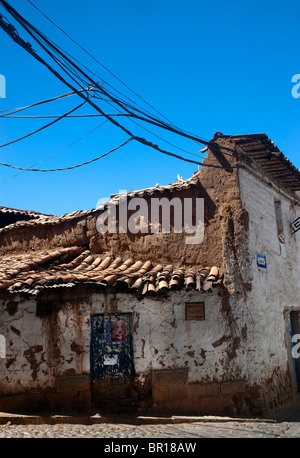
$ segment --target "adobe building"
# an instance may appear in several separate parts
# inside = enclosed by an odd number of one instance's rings
[[[204,198],[203,232],[201,240],[188,244],[186,231],[175,231],[175,213],[170,216],[171,231],[152,230],[149,214],[138,215],[140,232],[120,231],[120,210],[124,196],[114,195],[108,203],[100,208],[61,216],[38,215],[26,220],[21,217],[0,229],[0,374],[0,411],[25,412],[107,411],[132,409],[141,414],[176,414],[263,415],[295,396],[300,382],[297,358],[293,358],[291,337],[299,332],[299,266],[300,231],[298,232],[300,173],[264,134],[228,136],[217,133],[209,144],[203,167],[188,180],[128,193],[125,197],[128,221],[135,212],[131,204],[135,198],[149,211],[154,198],[179,203]],[[99,220],[109,208],[116,209],[117,232],[99,232]]]

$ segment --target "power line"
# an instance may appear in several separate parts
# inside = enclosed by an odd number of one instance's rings
[[[102,126],[108,121],[106,120],[87,133],[83,135],[77,139],[46,158],[33,164],[33,165],[28,168],[32,169],[35,165],[45,162],[73,145],[81,140],[91,134]],[[10,181],[17,176],[27,171],[23,170],[18,173],[1,182],[0,181],[0,185]]]
[[[150,104],[136,92],[132,89],[124,82],[112,72],[103,64],[98,60],[88,51],[77,42],[68,34],[52,20],[44,13],[33,3],[32,4],[31,0],[27,0],[31,5],[51,23],[57,28],[66,36],[77,46],[86,53],[90,57],[110,74],[117,80],[121,83],[134,94],[140,99],[157,113],[162,116],[169,122],[171,122],[154,107]]]
[[[108,152],[89,161],[84,162],[77,165],[68,167],[51,169],[40,169],[26,168],[0,162],[0,166],[3,166],[15,169],[24,171],[39,172],[52,172],[69,170],[73,169],[89,164],[98,160],[104,157],[120,148],[125,145],[129,142],[133,140],[137,140],[146,145],[150,146],[158,151],[178,159],[191,163],[204,166],[215,168],[229,169],[230,170],[238,168],[242,168],[242,166],[234,166],[222,167],[214,164],[210,164],[200,163],[183,157],[167,151],[160,148],[156,145],[142,138],[138,137],[131,137],[125,141],[125,142],[113,149]]]
[[[36,106],[65,98],[69,97],[73,95],[77,95],[77,91],[73,91],[68,93],[67,93],[48,99],[43,100],[24,107],[14,108],[15,109],[4,110],[0,111],[0,113],[8,113],[5,115],[1,115],[1,117],[5,117],[9,115],[23,111]],[[92,90],[94,88],[91,88],[87,87],[87,88],[82,90],[82,91],[87,92]]]
[[[7,10],[22,26],[35,40],[42,48],[49,55],[53,58],[53,54],[49,50],[40,40],[41,38],[46,45],[52,49],[64,59],[68,64],[73,66],[78,71],[86,78],[90,77],[54,45],[51,42],[44,34],[37,30],[37,28],[32,25],[4,0],[0,0],[0,2]],[[142,116],[134,114],[138,119],[157,125],[157,126],[171,131],[206,145],[208,143],[199,138],[185,133],[151,116]],[[60,79],[64,81],[68,86],[74,90],[71,84],[65,80],[48,64],[39,56],[23,41],[19,39],[21,38],[16,39],[15,34],[11,34],[11,30],[7,30],[7,26],[5,23],[4,30],[9,33],[16,42],[29,52],[50,70]],[[116,104],[129,113],[133,115],[120,100],[113,97],[102,88],[92,79],[90,79],[91,83],[103,94],[110,98]],[[119,123],[117,123],[114,119],[110,118],[111,122],[120,128],[130,136],[134,136],[131,132]],[[94,107],[99,111],[99,107],[95,106]]]
[[[115,151],[124,146],[128,143],[134,139],[130,138],[118,146],[107,152],[91,160],[72,166],[62,168],[48,169],[37,169],[14,166],[13,165],[0,162],[0,165],[3,166],[19,170],[31,172],[49,172],[64,171],[73,169],[78,168],[91,163],[99,160]]]
[[[24,116],[4,115],[6,116],[0,115],[0,118],[11,119],[39,119],[58,118],[61,116],[59,115],[32,115]],[[100,117],[103,115],[99,114],[83,114],[79,115],[66,115],[65,118],[76,118],[95,117]],[[110,116],[124,116],[129,117],[129,115],[122,113],[111,113],[107,115]]]
[[[223,166],[219,166],[214,164],[210,164],[201,162],[194,161],[175,154],[162,149],[157,145],[154,144],[143,138],[139,137],[135,137],[135,140],[137,140],[147,146],[149,146],[158,151],[162,153],[184,161],[203,166],[221,169],[226,169],[230,170],[240,168],[242,168],[242,166],[231,166],[231,165],[227,167]]]
[[[0,17],[0,25],[11,37],[11,38],[26,50],[41,63],[47,67],[56,77],[79,95],[83,99],[87,100],[87,98],[70,83],[63,78],[57,71],[34,51],[33,50],[30,44],[29,45],[17,35],[16,35],[14,27],[11,30],[10,24],[7,24],[4,22],[2,17]],[[33,37],[46,53],[53,57],[52,53],[40,41],[34,34],[31,30],[32,27],[36,32],[36,29],[32,26],[9,5],[4,0],[0,0],[0,2],[15,18],[32,37]],[[122,129],[126,133],[131,137],[134,135],[131,132],[112,118],[108,117],[96,104],[91,101],[88,102],[98,111],[110,120],[114,124]],[[48,39],[44,39],[47,44],[51,46],[51,44]],[[39,31],[38,34],[40,36],[42,35]],[[96,86],[100,87],[96,82]],[[76,64],[73,65],[78,68]],[[70,60],[67,58],[68,62]]]
[[[70,59],[62,52],[42,33],[38,29],[32,25],[4,0],[0,0],[0,2],[4,7],[22,26],[34,39],[49,56],[70,76],[66,68],[74,68],[76,72],[79,72],[83,77],[88,79],[88,81],[83,81],[87,84],[90,83],[97,88],[99,92],[107,97],[114,103],[126,111],[131,116],[147,122],[200,143],[213,148],[213,145],[209,142],[193,135],[188,134],[181,130],[173,127],[152,116],[148,116],[143,113],[139,115],[130,111],[132,108],[136,113],[141,111],[113,97],[91,78]],[[117,127],[118,127],[131,138],[162,153],[194,164],[220,168],[227,168],[231,169],[236,167],[232,166],[228,167],[217,166],[213,164],[205,164],[191,160],[164,150],[146,139],[134,135],[131,131],[107,114],[96,104],[86,97],[82,91],[79,91],[33,50],[31,45],[20,38],[16,32],[14,27],[4,22],[2,16],[0,16],[0,25],[11,37],[15,41],[40,62],[44,65],[61,81],[86,101],[102,115]],[[49,47],[58,55],[63,59],[63,65],[58,61],[53,54],[47,47]],[[75,80],[76,84],[80,83]]]
[[[135,120],[133,119],[128,115],[128,119],[135,124],[152,135],[158,138],[164,142],[175,148],[184,152],[190,155],[201,158],[200,157],[202,156],[197,155],[179,147],[166,140],[160,136],[154,133],[145,127],[140,124]],[[112,105],[110,102],[106,101],[111,107]],[[120,115],[121,113],[122,112],[117,113]]]
[[[83,106],[86,102],[84,102],[79,105],[68,112],[60,116],[53,121],[52,121],[41,127],[23,136],[11,141],[4,144],[0,145],[0,148],[2,148],[15,143],[35,134],[56,123],[61,120],[69,114],[73,113],[75,111]]]

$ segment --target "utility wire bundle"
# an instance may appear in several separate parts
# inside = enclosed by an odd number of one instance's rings
[[[0,0],[0,4],[23,28],[35,41],[56,66],[52,65],[33,49],[32,45],[21,38],[15,28],[4,16],[0,14],[0,26],[16,43],[22,47],[44,66],[71,90],[75,94],[84,100],[81,104],[37,130],[15,140],[0,146],[3,147],[27,137],[54,124],[77,110],[84,104],[88,104],[107,120],[126,134],[129,139],[109,152],[76,166],[58,169],[37,169],[17,167],[2,163],[0,165],[31,171],[49,171],[66,170],[90,163],[103,157],[133,140],[150,147],[166,155],[191,163],[219,168],[223,167],[211,164],[204,164],[200,161],[190,159],[163,149],[145,138],[135,135],[132,130],[117,119],[117,115],[125,117],[152,134],[155,135],[136,121],[146,123],[194,141],[198,144],[209,145],[208,141],[181,129],[177,127],[139,96],[137,96],[158,114],[155,114],[148,109],[144,109],[142,106],[123,94],[78,61],[60,47],[28,21],[4,0]],[[98,101],[106,103],[117,112],[111,113],[106,113]],[[17,109],[1,116],[7,117],[23,109]],[[92,57],[90,53],[79,45],[64,32],[74,43]],[[60,29],[29,0],[30,4],[40,11],[47,19]],[[126,84],[109,72],[136,95]],[[109,71],[106,67],[101,64],[97,59],[92,58],[104,68]],[[159,135],[155,136],[164,141]],[[88,93],[92,91],[92,98]],[[60,97],[67,97],[69,93]]]

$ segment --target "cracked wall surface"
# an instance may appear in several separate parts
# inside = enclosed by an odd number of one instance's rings
[[[49,393],[48,399],[57,399],[58,393],[57,383],[60,377],[70,377],[90,374],[90,325],[91,315],[99,313],[131,313],[136,398],[143,408],[150,408],[155,411],[172,409],[176,411],[202,412],[204,399],[212,397],[209,410],[234,407],[232,394],[222,397],[220,393],[229,382],[243,383],[243,393],[251,383],[247,368],[243,366],[243,340],[241,335],[238,344],[233,344],[228,335],[228,331],[221,312],[222,300],[218,287],[208,294],[193,291],[187,292],[175,292],[160,298],[138,298],[128,294],[95,292],[87,297],[86,290],[77,288],[76,296],[68,291],[48,294],[46,299],[52,303],[51,309],[42,314],[37,306],[43,299],[20,300],[12,316],[9,311],[11,307],[8,302],[2,302],[0,324],[7,337],[8,344],[6,360],[0,360],[2,377],[0,385],[1,392],[6,398],[13,394]],[[205,320],[201,321],[186,320],[185,304],[202,300],[205,304]],[[89,392],[89,384],[77,391]],[[183,400],[179,402],[179,393],[185,393]],[[246,326],[246,322],[242,322],[240,328]]]

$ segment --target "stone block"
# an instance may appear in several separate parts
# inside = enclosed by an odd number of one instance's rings
[[[187,399],[181,398],[183,399],[177,399],[166,401],[161,401],[154,403],[151,409],[151,414],[164,415],[196,415],[200,414],[200,410],[198,410],[198,407],[192,399]]]
[[[87,391],[66,391],[54,393],[47,393],[47,402],[49,409],[57,414],[64,414],[74,412],[88,412],[90,408],[91,404],[91,395],[90,391],[86,390]]]
[[[207,397],[209,398],[202,397],[204,398],[199,398],[198,403],[199,406],[203,415],[220,415],[222,412],[222,403],[220,399],[216,397]]]
[[[85,391],[90,389],[90,379],[88,375],[73,375],[71,376],[61,376],[57,377],[56,381],[57,389],[58,392],[72,391]]]
[[[169,398],[169,390],[167,386],[163,386],[157,385],[152,387],[152,397],[154,402],[168,400]]]
[[[192,399],[193,397],[192,395],[193,393],[189,391],[187,385],[181,384],[177,384],[179,385],[170,385],[168,389],[169,398],[170,400],[177,399]]]
[[[221,383],[221,395],[233,394],[238,393],[242,393],[246,391],[247,389],[247,385],[245,381],[229,381]]]
[[[193,386],[194,396],[195,399],[199,399],[199,398],[212,396],[213,397],[217,397],[219,393],[219,384],[215,383],[209,383],[205,384],[194,384],[190,386]]]
[[[179,369],[174,369],[156,370],[152,371],[152,386],[159,385],[183,384],[187,383],[188,379],[188,369],[182,368]]]

